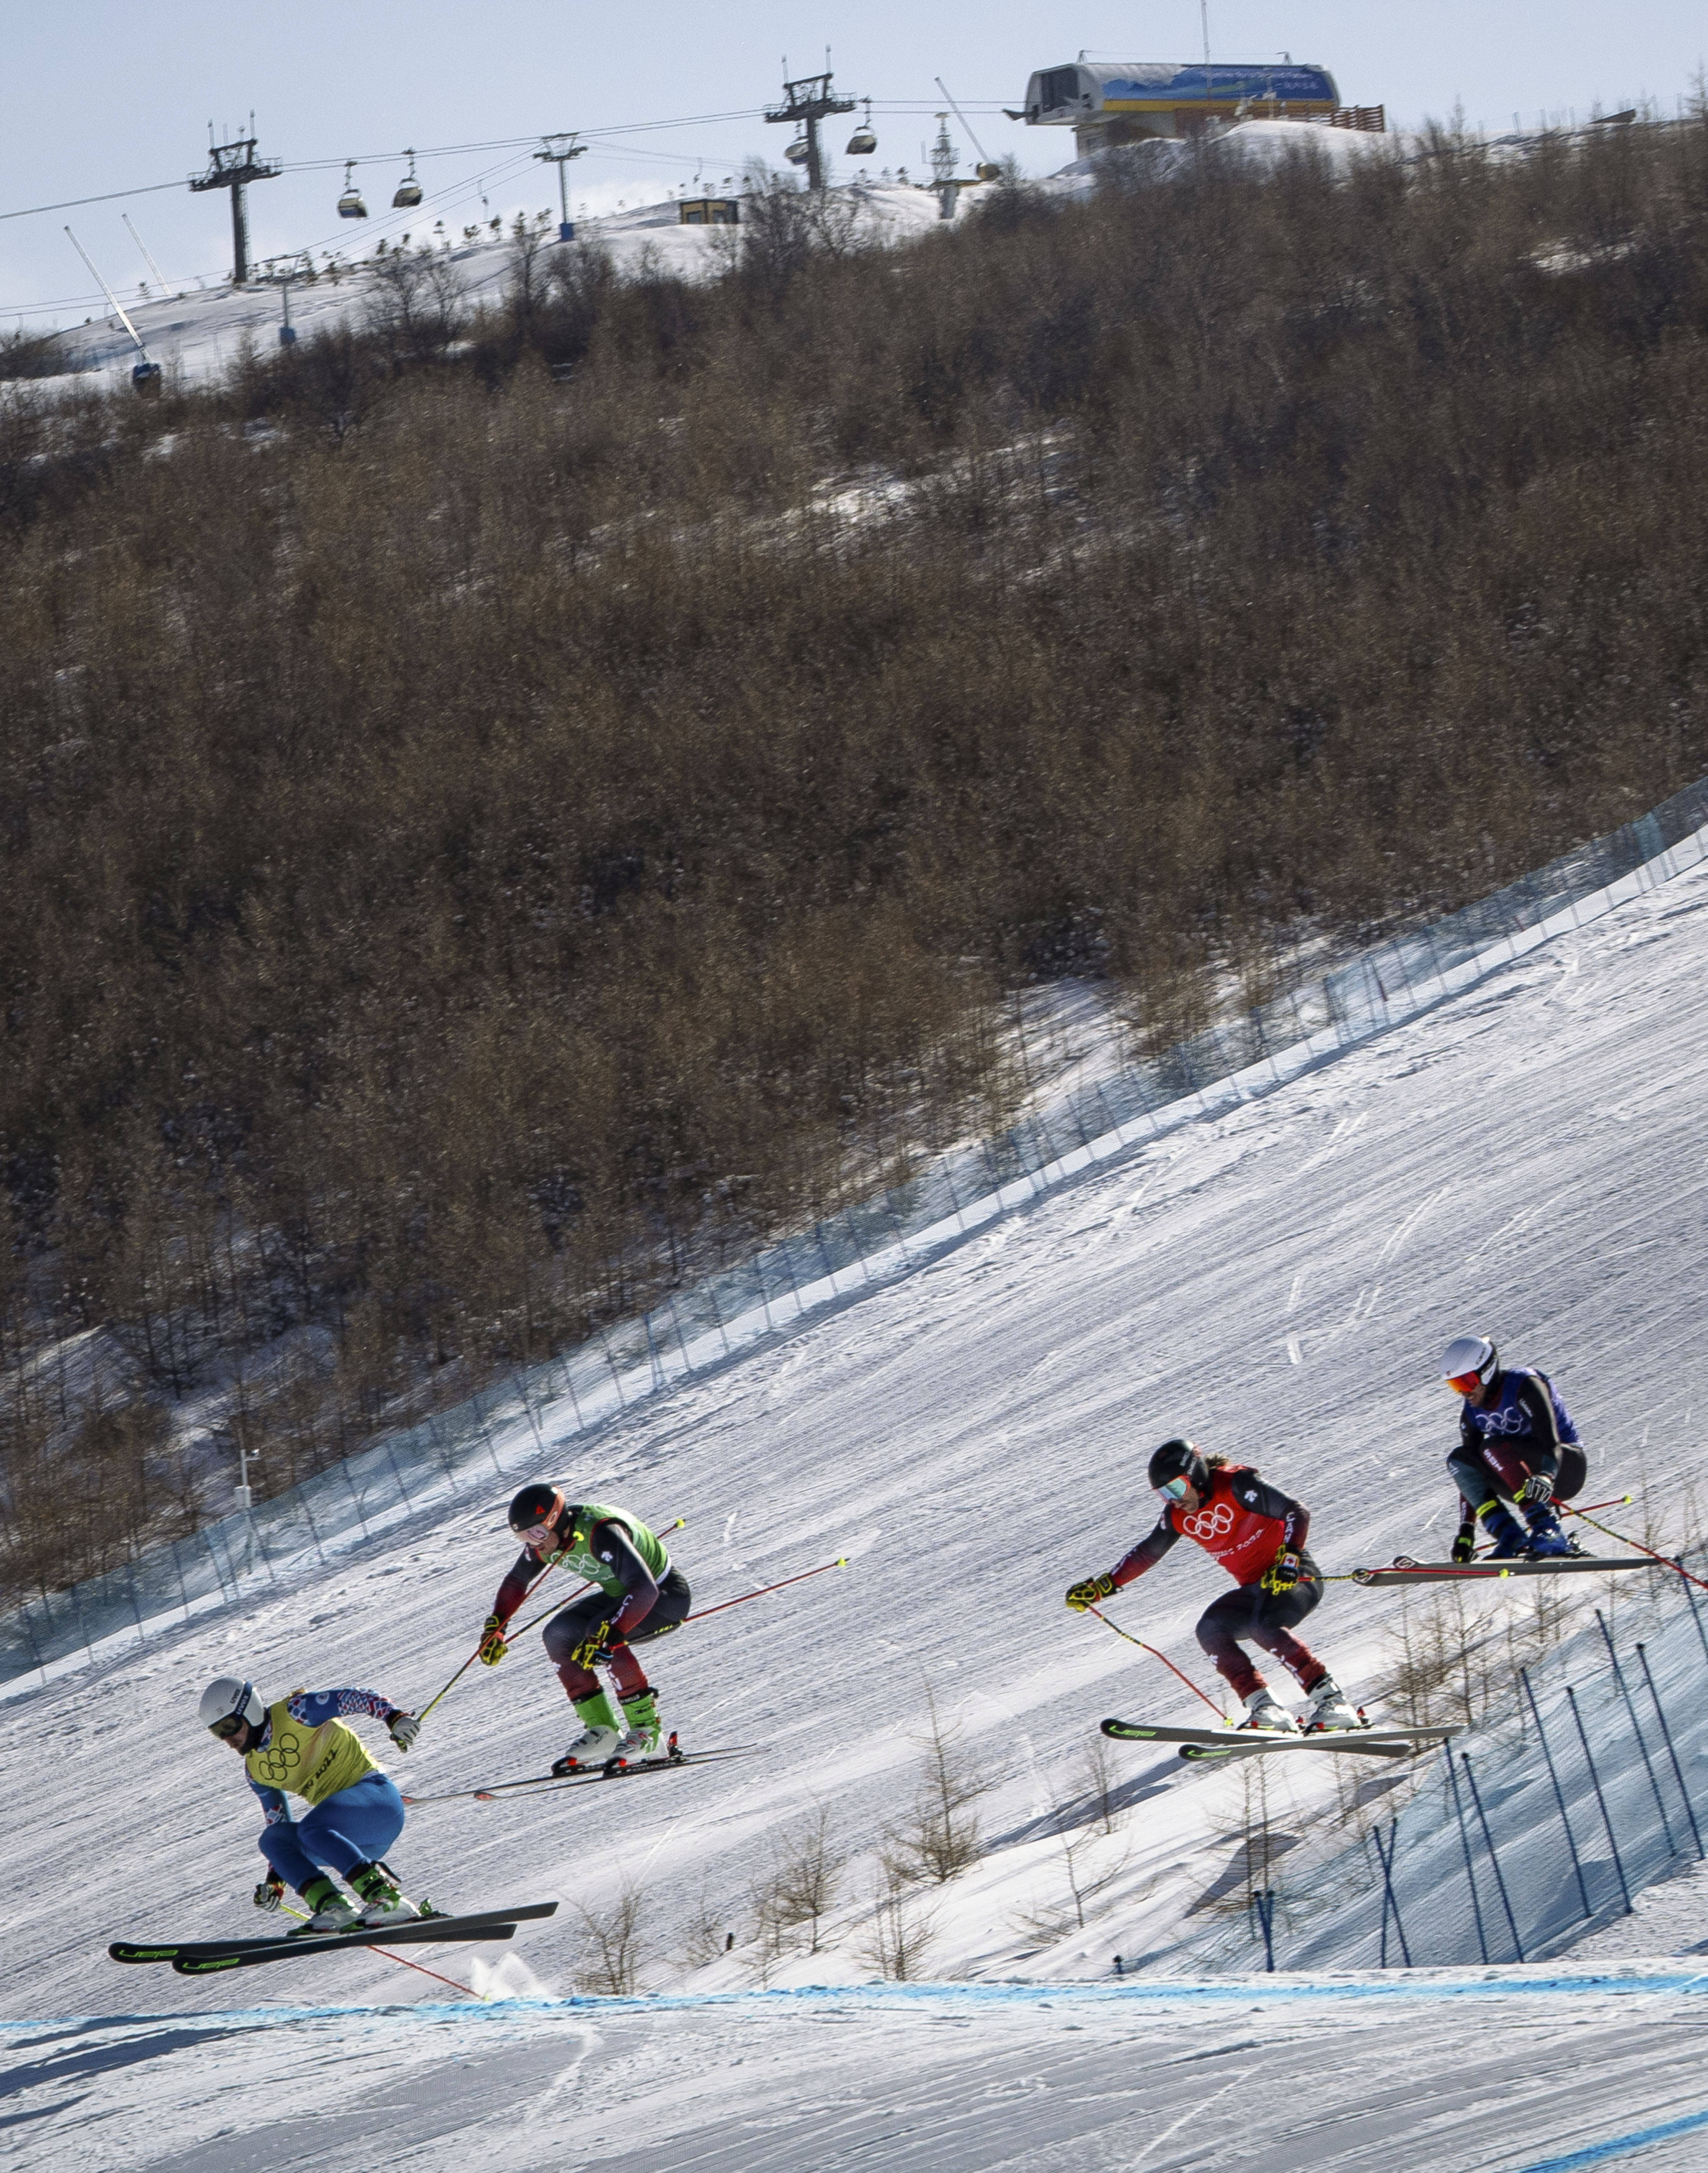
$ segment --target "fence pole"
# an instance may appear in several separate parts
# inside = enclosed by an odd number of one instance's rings
[[[1613,1674],[1625,1707],[1656,1803],[1669,1854],[1678,1853],[1653,1765],[1632,1699],[1618,1663],[1611,1636],[1601,1611],[1598,1608],[1594,1612],[1608,1652]]]
[[[1469,1755],[1462,1753],[1462,1763],[1483,1835],[1515,1950],[1516,1960],[1522,1964],[1526,1959],[1485,1813],[1476,1783]]]
[[[186,1625],[191,1618],[186,1587],[181,1566],[178,1556],[178,1540],[175,1538],[170,1543],[175,1571],[180,1589],[180,1598]]]
[[[677,1300],[677,1293],[672,1292],[668,1300],[671,1313],[671,1322],[677,1340],[679,1350],[682,1357],[685,1378],[691,1375],[693,1370],[687,1351],[682,1331]]]
[[[1481,1960],[1486,1965],[1490,1960],[1475,1879],[1471,1846],[1450,1744],[1442,1744],[1454,1808],[1457,1814]]]
[[[396,1462],[391,1445],[389,1440],[385,1444],[387,1456],[407,1514],[412,1515],[412,1501]]]
[[[1689,1820],[1699,1860],[1705,1857],[1703,1840],[1689,1798],[1665,1712],[1648,1663],[1645,1644],[1639,1641],[1636,1649],[1642,1671],[1653,1703]]]
[[[1629,1915],[1633,1913],[1630,1894],[1603,1793],[1572,1686],[1567,1685],[1566,1693],[1603,1819],[1624,1902],[1624,1912]]]
[[[1413,1966],[1392,1880],[1393,1862],[1397,1852],[1398,1818],[1392,1820],[1388,1843],[1385,1851],[1378,1824],[1371,1831],[1382,1867],[1384,1893],[1381,1928],[1381,1967],[1387,1968],[1387,1919],[1391,1909],[1404,1966]]]
[[[1258,1917],[1265,1953],[1265,1971],[1271,1974],[1275,1970],[1272,1933],[1275,1895],[1270,1890],[1253,1890],[1252,1901]]]
[[[37,1669],[45,1685],[47,1681],[45,1661],[34,1628],[33,1619],[27,1602],[21,1610]],[[48,1618],[51,1628],[51,1614]]]
[[[1531,1707],[1560,1813],[1581,1897],[1584,1917],[1589,1919],[1593,1914],[1580,1858],[1571,1831],[1565,1798],[1551,1751],[1546,1738],[1538,1702],[1528,1676],[1528,1668],[1520,1668],[1520,1680]]]
[[[318,1555],[323,1566],[326,1562],[326,1558],[308,1501],[306,1486],[299,1485],[296,1491]]]
[[[340,1468],[346,1480],[347,1486],[351,1494],[365,1541],[370,1536],[360,1497],[348,1469],[349,1459],[340,1459]]]

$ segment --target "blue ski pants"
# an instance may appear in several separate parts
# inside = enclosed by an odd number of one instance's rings
[[[300,1895],[327,1868],[346,1876],[359,1864],[380,1861],[401,1833],[406,1815],[403,1802],[390,1776],[375,1771],[309,1810],[299,1821],[264,1826],[257,1845],[273,1869]]]

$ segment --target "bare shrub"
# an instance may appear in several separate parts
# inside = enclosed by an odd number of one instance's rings
[[[938,1710],[934,1690],[927,1687],[929,1729],[924,1739],[921,1772],[907,1822],[891,1831],[887,1845],[892,1858],[911,1874],[941,1885],[978,1860],[980,1852],[979,1820],[973,1805],[995,1785],[994,1778],[966,1749],[962,1722],[945,1722]]]
[[[833,1907],[846,1857],[833,1839],[833,1814],[828,1803],[819,1803],[813,1812],[773,1840],[768,1874],[753,1890],[751,1904],[761,1952],[769,1960],[781,1955],[794,1933],[805,1932],[807,1952],[817,1953],[822,1918]]]
[[[935,1935],[935,1914],[919,1901],[911,1867],[888,1857],[881,1858],[875,1884],[872,1910],[860,1956],[885,1979],[900,1982],[918,1980]]]
[[[644,1890],[627,1879],[613,1901],[601,1908],[576,1902],[572,1911],[579,1937],[575,1967],[576,1983],[585,1991],[611,1996],[627,1996],[634,1992],[646,1953],[645,1922],[649,1911]]]

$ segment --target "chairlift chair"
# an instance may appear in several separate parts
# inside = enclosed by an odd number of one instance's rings
[[[353,179],[354,159],[347,163],[344,188],[338,200],[337,209],[339,216],[345,218],[366,218],[369,215],[366,205]]]
[[[865,118],[848,142],[846,154],[850,157],[866,157],[875,153],[877,147],[877,139],[872,125],[870,99],[864,101],[865,110]]]
[[[415,154],[412,149],[406,153],[410,163],[408,173],[397,186],[393,199],[393,208],[412,208],[419,205],[423,199],[423,191],[415,173]]]
[[[784,155],[788,162],[797,167],[808,164],[810,154],[807,142],[804,137],[795,140],[786,147]]]

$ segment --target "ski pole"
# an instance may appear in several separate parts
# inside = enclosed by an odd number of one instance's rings
[[[1221,1721],[1226,1722],[1226,1715],[1165,1654],[1117,1626],[1095,1605],[1090,1605],[1086,1610],[1119,1636],[1158,1659],[1183,1681]]]
[[[481,1647],[478,1643],[440,1690],[423,1709],[418,1718],[423,1721],[434,1707],[449,1692],[479,1656]],[[555,1561],[547,1564],[541,1575],[530,1588],[530,1596],[536,1592],[556,1566]]]
[[[832,1569],[848,1566],[849,1558],[840,1557],[806,1571],[684,1617],[684,1622],[700,1620]]]
[[[371,1950],[386,1959],[428,1976],[473,1998],[480,1998],[480,1995],[471,1987],[413,1962],[391,1951],[375,1946]],[[283,1912],[302,1922],[309,1921],[304,1911],[287,1909]]]
[[[1708,1583],[1685,1569],[1682,1563],[1663,1555],[1643,1543],[1613,1530],[1568,1502],[1557,1504],[1604,1534],[1651,1557],[1657,1562],[1675,1571],[1681,1576],[1704,1590],[1708,1590]]]
[[[542,1612],[509,1636],[506,1642],[512,1642],[551,1615],[559,1611],[558,1604],[554,1600],[552,1607]],[[595,1588],[590,1582],[583,1584],[577,1592],[569,1595],[563,1604],[567,1605],[584,1593]],[[686,1519],[679,1517],[671,1523],[662,1528],[662,1531],[671,1532],[685,1527]],[[531,1589],[537,1592],[539,1583],[543,1582],[543,1576]]]

